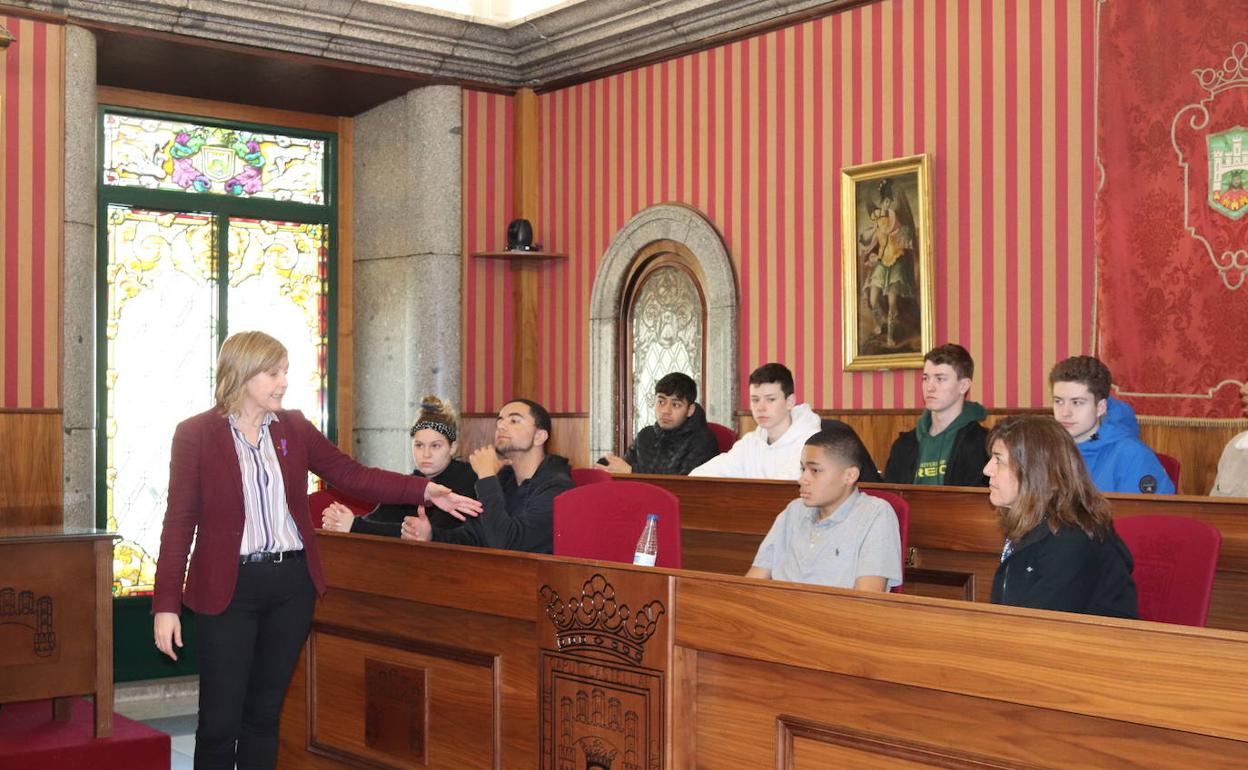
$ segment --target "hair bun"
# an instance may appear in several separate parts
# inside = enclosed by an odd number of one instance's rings
[[[423,397],[421,403],[421,412],[435,414],[442,413],[445,407],[443,402],[438,396],[430,394]]]

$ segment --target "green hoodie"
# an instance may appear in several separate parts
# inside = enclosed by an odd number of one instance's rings
[[[919,447],[918,463],[913,484],[943,485],[945,476],[947,463],[959,430],[968,423],[982,421],[987,415],[985,408],[977,402],[966,401],[961,412],[948,427],[935,436],[930,434],[932,419],[930,410],[924,410],[918,421],[915,432]]]

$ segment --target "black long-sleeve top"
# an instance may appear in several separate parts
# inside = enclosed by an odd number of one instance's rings
[[[411,505],[383,504],[364,516],[356,517],[350,529],[352,533],[400,537],[402,523],[405,517],[417,515],[416,507]],[[452,459],[448,467],[429,480],[448,487],[457,494],[475,498],[477,477],[470,464],[458,459]],[[426,505],[426,515],[435,528],[454,529],[464,523],[434,505]],[[413,470],[412,475],[424,477],[420,470]]]
[[[997,569],[994,578],[991,601],[996,604],[1115,617],[1138,618],[1137,592],[1131,574],[1133,567],[1132,555],[1119,537],[1113,531],[1104,539],[1091,537],[1077,527],[1063,526],[1055,534],[1050,530],[1047,521],[1043,521],[1016,543]]]
[[[532,477],[517,485],[514,469],[508,466],[501,469],[497,475],[479,479],[476,485],[477,498],[484,504],[482,513],[456,529],[433,528],[432,540],[440,542],[549,554],[553,549],[553,509],[555,496],[574,487],[568,461],[559,455],[547,455]]]

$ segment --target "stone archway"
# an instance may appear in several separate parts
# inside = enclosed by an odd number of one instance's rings
[[[614,237],[597,271],[591,297],[590,320],[590,458],[596,458],[614,449],[614,427],[616,423],[616,394],[619,380],[617,344],[623,293],[635,257],[649,245],[664,239],[684,245],[697,261],[705,281],[702,287],[706,303],[707,319],[705,334],[706,356],[703,393],[699,397],[710,421],[734,426],[733,414],[737,401],[738,294],[733,266],[722,240],[712,224],[696,208],[671,203],[656,205],[636,214]]]

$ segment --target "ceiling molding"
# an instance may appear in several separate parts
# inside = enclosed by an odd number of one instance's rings
[[[663,52],[686,53],[707,40],[721,41],[861,4],[866,0],[589,0],[533,17],[506,28],[370,0],[268,0],[262,5],[241,0],[5,0],[8,5],[57,14],[85,24],[123,26],[393,69],[442,80],[484,83],[506,88],[578,81],[590,72],[624,70],[630,62],[663,58]]]

